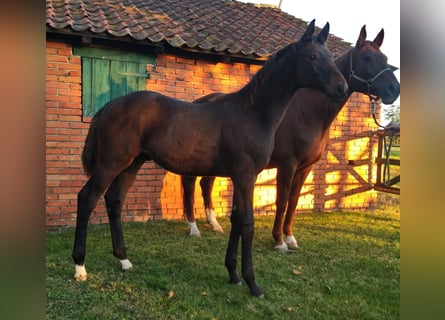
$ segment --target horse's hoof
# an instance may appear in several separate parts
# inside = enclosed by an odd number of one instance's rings
[[[299,248],[298,244],[294,236],[287,236],[286,239],[286,243],[289,249],[295,249]]]
[[[213,229],[213,231],[223,233],[223,229],[222,228],[217,221],[215,212],[214,211],[214,210],[209,209],[205,209],[206,216],[206,220],[208,224],[212,225]]]
[[[289,250],[290,249],[298,249],[299,247],[297,243],[296,242],[294,243],[288,243],[287,245]]]
[[[275,245],[274,249],[280,252],[286,252],[288,251],[288,247],[286,243],[282,242],[282,243]]]
[[[74,277],[76,281],[81,282],[86,281],[87,279],[87,275],[83,275],[79,276],[76,276]]]
[[[84,265],[75,265],[75,273],[74,277],[76,281],[86,281],[87,279],[87,275],[86,270]]]
[[[238,276],[233,276],[235,277],[231,277],[229,280],[229,284],[235,285],[238,286],[242,286],[242,283]]]
[[[87,274],[82,274],[84,275],[76,275],[74,276],[75,280],[80,282],[82,281],[86,281],[87,279]]]
[[[121,266],[123,271],[124,270],[131,270],[133,267],[132,263],[127,259],[122,259],[124,260],[120,260]]]
[[[260,298],[264,298],[264,295],[261,289],[258,285],[254,284],[250,286],[250,289],[253,296]]]
[[[213,228],[213,231],[221,233],[225,233],[224,232],[222,228],[219,224],[215,223],[217,224],[212,224]]]
[[[239,280],[229,280],[229,284],[237,286],[242,286],[242,282]]]
[[[200,232],[196,224],[196,222],[189,222],[187,221],[188,224],[190,228],[190,234],[189,234],[190,236],[199,237],[201,236]]]

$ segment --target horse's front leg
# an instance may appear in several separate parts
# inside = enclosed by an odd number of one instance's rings
[[[202,177],[200,180],[200,185],[205,208],[207,222],[213,226],[213,230],[217,232],[224,232],[217,220],[213,205],[212,196],[211,196],[214,183],[216,177]]]
[[[183,205],[184,211],[188,224],[190,228],[190,236],[197,236],[197,237],[201,236],[200,232],[197,226],[194,213],[194,196],[196,176],[181,176],[181,182],[183,190]]]
[[[235,195],[234,193],[232,204],[232,212],[230,217],[231,225],[231,229],[229,237],[228,247],[226,253],[225,260],[225,264],[229,274],[229,282],[233,284],[242,284],[236,270],[238,249],[239,241],[241,234],[241,217],[237,209],[235,199]]]
[[[243,174],[243,179],[240,181],[234,182],[234,192],[236,196],[236,205],[238,218],[236,222],[241,233],[242,257],[242,275],[253,295],[259,297],[263,296],[263,293],[261,289],[257,284],[255,278],[252,255],[252,245],[254,233],[253,201],[254,183],[255,185],[256,176],[249,177]]]
[[[253,265],[252,252],[252,247],[254,232],[253,202],[248,208],[243,215],[242,228],[241,236],[242,250],[242,274],[244,279],[248,285],[250,290],[253,295],[259,297],[263,296],[263,293],[260,287],[256,283]]]

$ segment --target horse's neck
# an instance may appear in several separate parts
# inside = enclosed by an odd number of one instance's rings
[[[293,69],[288,67],[283,67],[284,61],[277,61],[278,65],[265,65],[252,79],[248,84],[239,91],[239,94],[250,109],[254,111],[259,117],[264,125],[268,125],[275,130],[285,113],[288,105],[293,95],[299,87],[296,83],[295,75],[292,74]]]
[[[346,96],[340,101],[334,102],[326,98],[328,102],[327,103],[328,108],[327,112],[328,116],[327,121],[329,124],[332,123],[345,104],[352,94],[353,92],[353,88],[348,88],[348,92]],[[350,72],[351,74],[350,56],[351,52],[349,50],[347,53],[341,56],[334,61],[336,65],[349,85]]]
[[[335,63],[338,68],[348,83],[349,85],[350,79],[350,75],[352,66],[351,65],[351,54],[354,52],[350,51],[353,49],[349,49],[347,53],[344,54],[336,59],[335,58]]]
[[[352,94],[352,90],[349,90],[347,95],[343,100],[336,102],[329,99],[325,94],[313,90],[309,91],[304,91],[305,100],[297,101],[298,107],[296,111],[301,113],[301,118],[305,120],[307,126],[312,127],[317,127],[322,128],[323,131],[328,131],[330,126],[345,104]],[[349,54],[347,53],[335,60],[336,65],[347,80],[349,79],[350,69]]]

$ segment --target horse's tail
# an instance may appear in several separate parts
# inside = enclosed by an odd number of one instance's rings
[[[96,113],[91,121],[88,133],[86,137],[85,144],[82,153],[81,158],[84,170],[84,172],[87,176],[91,176],[94,171],[96,163],[97,141],[97,128],[98,124],[103,108],[100,108]]]

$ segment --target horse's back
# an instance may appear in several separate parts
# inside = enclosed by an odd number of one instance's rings
[[[166,169],[173,172],[204,171],[212,171],[215,159],[221,158],[221,131],[227,117],[223,117],[226,110],[212,103],[200,105],[172,98],[156,92],[148,91],[138,91],[113,100],[104,107],[104,111],[101,116],[102,152],[122,152],[121,157],[135,157],[144,153],[148,158],[153,160]]]

